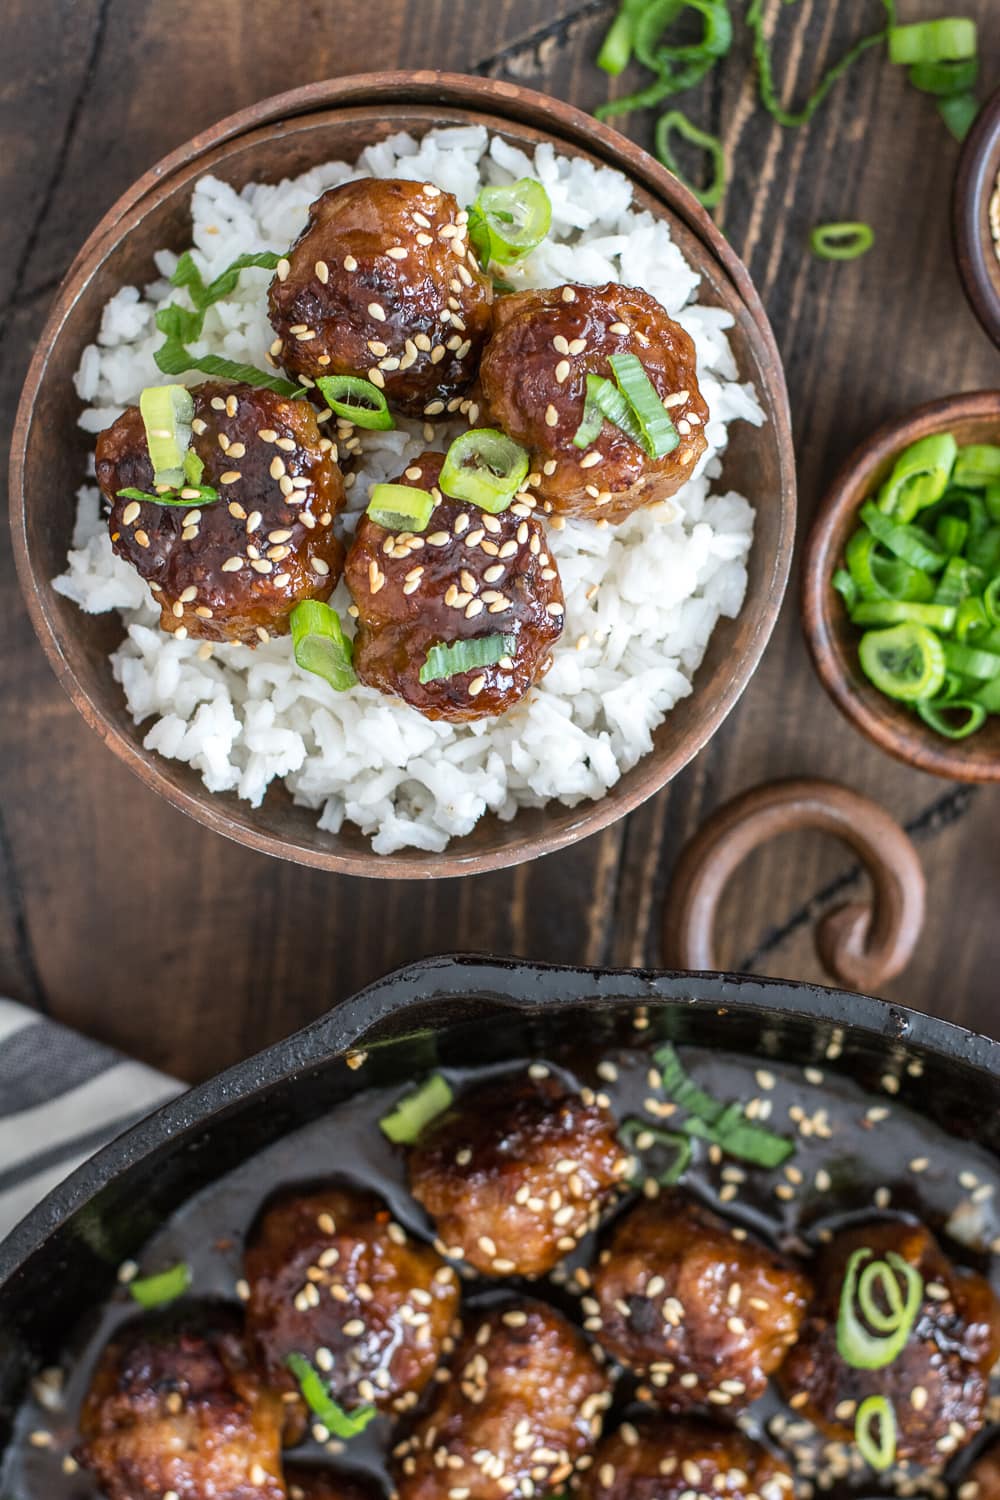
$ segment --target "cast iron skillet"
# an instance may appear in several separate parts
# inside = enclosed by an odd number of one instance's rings
[[[8,1440],[11,1421],[31,1370],[53,1361],[80,1314],[108,1296],[117,1269],[184,1200],[264,1147],[370,1086],[402,1082],[436,1065],[472,1066],[586,1043],[599,1049],[637,1040],[633,1024],[637,1006],[649,1007],[649,1035],[806,1064],[821,1061],[875,1090],[887,1071],[900,1079],[898,1099],[952,1133],[1000,1154],[1000,1044],[934,1019],[866,997],[810,985],[715,974],[577,969],[459,956],[429,960],[393,973],[293,1036],[167,1105],[113,1142],[50,1194],[0,1247],[0,1450]],[[348,1068],[344,1054],[361,1048],[370,1054],[363,1068]],[[843,1032],[843,1051],[835,1064],[824,1061],[828,1045]],[[918,1058],[924,1066],[920,1078],[910,1077],[905,1065]]]

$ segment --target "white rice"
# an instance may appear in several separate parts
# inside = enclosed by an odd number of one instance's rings
[[[383,855],[408,846],[438,852],[490,810],[509,820],[521,806],[599,798],[652,747],[652,731],[686,694],[718,618],[737,616],[745,595],[754,513],[744,496],[712,492],[731,420],[764,421],[752,385],[741,384],[725,333],[731,315],[695,301],[699,281],[661,221],[631,208],[631,185],[623,175],[539,147],[533,160],[478,126],[434,130],[418,142],[403,133],[365,151],[355,167],[333,162],[278,185],[250,184],[239,193],[211,176],[199,181],[192,196],[193,246],[207,280],[247,250],[284,251],[304,225],[309,203],[330,186],[364,175],[430,180],[469,204],[483,184],[534,175],[545,184],[553,204],[552,236],[527,259],[515,278],[525,286],[618,281],[647,289],[695,339],[700,387],[709,407],[708,451],[674,501],[643,509],[618,528],[573,519],[549,534],[566,593],[565,629],[548,676],[505,716],[458,727],[430,721],[402,702],[360,686],[343,695],[296,666],[287,636],[260,646],[206,646],[162,632],[151,594],[133,569],[113,555],[97,488],[82,488],[69,565],[54,586],[88,612],[119,611],[127,636],[110,660],[136,724],[152,720],[144,745],[196,767],[211,792],[233,791],[257,807],[273,779],[282,778],[295,800],[317,811],[319,827],[335,832],[349,819]],[[106,304],[97,341],[85,350],[76,377],[84,430],[97,434],[161,377],[153,360],[156,309],[182,296],[164,278],[145,288],[124,287]],[[212,351],[261,366],[272,338],[264,294],[271,273],[255,269],[242,274],[236,294],[208,311],[200,352]],[[342,530],[348,535],[373,483],[395,475],[426,446],[443,446],[455,428],[440,427],[429,445],[420,424],[407,423],[388,433],[367,433]],[[169,277],[177,258],[165,249],[155,256],[160,277]],[[347,623],[348,594],[342,583],[331,600]]]

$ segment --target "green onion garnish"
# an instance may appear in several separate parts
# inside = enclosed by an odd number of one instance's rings
[[[129,1292],[133,1299],[145,1308],[152,1308],[172,1302],[185,1294],[191,1285],[192,1277],[190,1266],[183,1261],[162,1272],[146,1277],[132,1280],[128,1285]]]
[[[605,377],[589,374],[586,378],[586,392],[583,418],[573,439],[574,445],[582,449],[594,441],[600,432],[605,418],[617,427],[635,442],[643,446],[641,429],[629,401],[615,383]]]
[[[929,626],[939,631],[950,631],[955,627],[957,611],[955,606],[939,603],[920,603],[897,600],[873,600],[858,602],[852,614],[853,622],[860,625],[888,625],[913,622]]]
[[[979,114],[980,106],[978,99],[971,93],[961,93],[950,97],[940,98],[936,107],[950,132],[957,141],[963,142]]]
[[[907,65],[969,59],[975,56],[977,51],[977,29],[975,21],[961,16],[911,24],[891,26],[888,33],[889,60],[896,64]]]
[[[945,555],[928,533],[918,526],[907,523],[898,523],[872,502],[867,500],[861,507],[860,515],[874,538],[896,556],[914,568],[930,572],[938,571],[945,565],[946,559]]]
[[[315,382],[328,406],[336,415],[358,427],[370,430],[389,430],[395,425],[383,391],[366,378],[344,375],[318,376]]]
[[[923,699],[933,698],[944,684],[946,668],[945,647],[929,627],[916,623],[903,623],[891,628],[867,631],[859,643],[859,660],[865,674],[879,691],[896,700],[914,703]]]
[[[634,48],[640,60],[657,75],[654,82],[633,94],[609,101],[594,112],[602,119],[627,111],[648,107],[695,86],[729,49],[732,37],[732,27],[727,0],[625,0],[598,57],[598,64],[614,75],[624,70]],[[666,45],[662,40],[665,29],[686,9],[694,9],[703,17],[702,40],[692,44]]]
[[[829,260],[854,260],[866,254],[874,245],[875,235],[871,226],[863,222],[832,222],[816,226],[811,232],[809,241],[812,252],[819,258]]]
[[[367,515],[378,525],[389,531],[418,533],[425,530],[434,508],[434,498],[428,491],[407,485],[382,483],[372,487]]]
[[[350,1439],[364,1431],[377,1414],[374,1405],[365,1405],[347,1413],[333,1398],[320,1374],[306,1357],[297,1353],[287,1355],[286,1363],[298,1382],[302,1396],[309,1408],[333,1437],[343,1440]]]
[[[697,1086],[685,1070],[673,1045],[665,1042],[653,1055],[662,1072],[662,1088],[689,1116],[682,1127],[685,1132],[703,1137],[719,1145],[724,1152],[767,1168],[779,1166],[796,1151],[794,1142],[746,1119],[740,1102],[721,1103]]]
[[[922,1305],[924,1282],[920,1272],[895,1251],[888,1251],[884,1259],[872,1259],[874,1252],[866,1247],[854,1251],[848,1261],[841,1290],[836,1331],[837,1348],[842,1359],[854,1369],[881,1369],[893,1362],[904,1349]]]
[[[281,255],[271,252],[255,252],[241,255],[207,287],[190,251],[182,254],[170,279],[172,285],[187,288],[196,309],[203,311],[212,304],[231,294],[235,290],[241,270],[252,267],[275,270],[281,259]]]
[[[880,1394],[866,1398],[858,1407],[855,1424],[855,1443],[864,1460],[876,1471],[886,1470],[893,1464],[896,1454],[896,1424],[894,1410],[888,1399]],[[877,1421],[879,1433],[877,1441],[872,1434],[872,1427]]]
[[[337,691],[345,691],[356,685],[358,679],[352,667],[353,646],[351,641],[344,635],[337,612],[326,603],[318,600],[302,600],[294,607],[289,618],[295,661],[299,667],[323,678]]]
[[[379,1120],[379,1126],[388,1139],[397,1144],[413,1144],[427,1125],[450,1107],[453,1099],[453,1091],[447,1081],[439,1074],[435,1074],[423,1083],[416,1091],[400,1100],[389,1114]]]
[[[939,97],[949,97],[960,94],[969,94],[977,81],[979,69],[978,57],[960,61],[923,62],[913,65],[909,70],[908,76],[912,85],[920,91]]]
[[[724,146],[719,138],[695,126],[682,111],[676,109],[667,112],[657,121],[655,129],[656,154],[662,162],[705,208],[713,208],[721,202],[726,186],[726,167]],[[709,186],[704,189],[698,188],[687,179],[678,164],[671,146],[671,134],[675,131],[708,154],[713,164],[713,174]]]
[[[958,450],[952,473],[952,480],[955,485],[976,489],[984,489],[1000,480],[1000,446],[989,444],[972,444]]]
[[[640,430],[642,443],[650,457],[659,459],[673,451],[679,444],[679,435],[658,394],[637,356],[627,353],[610,355],[609,361],[619,389],[628,402]]]
[[[919,702],[915,705],[918,714],[927,725],[943,737],[954,740],[961,740],[978,731],[984,725],[987,715],[987,708],[980,703],[970,699],[957,698],[944,701]]]
[[[491,634],[487,636],[461,639],[451,643],[439,643],[430,648],[418,675],[421,684],[446,680],[461,674],[502,663],[507,658],[512,657],[516,647],[516,638],[512,635]]]
[[[948,486],[958,451],[957,442],[951,433],[931,434],[907,447],[897,458],[888,480],[879,493],[878,507],[899,522],[910,522],[918,512],[940,500]]]
[[[211,486],[191,485],[186,484],[180,489],[170,489],[160,493],[149,493],[134,487],[126,487],[116,492],[118,497],[145,503],[178,507],[198,507],[215,502],[219,499],[218,491]]]
[[[190,391],[183,385],[171,384],[148,387],[140,392],[139,409],[144,425],[149,456],[154,470],[154,484],[175,487],[182,485],[185,479],[185,457],[191,442],[194,405]]]
[[[761,102],[778,124],[790,128],[795,128],[808,123],[831,89],[844,74],[867,50],[882,43],[886,38],[895,14],[895,0],[882,0],[888,19],[887,26],[859,40],[825,74],[816,88],[799,110],[790,110],[782,104],[775,82],[769,44],[765,31],[764,0],[752,0],[745,17],[753,36],[753,52],[757,68]]]
[[[544,240],[551,226],[551,202],[543,185],[535,179],[526,177],[508,186],[488,186],[483,188],[469,210],[468,236],[484,270],[494,261],[505,266],[520,260]]]
[[[692,1145],[688,1135],[653,1126],[640,1119],[628,1118],[622,1122],[618,1135],[627,1151],[643,1153],[658,1149],[666,1149],[672,1153],[671,1164],[658,1173],[644,1173],[631,1185],[640,1187],[645,1176],[652,1175],[661,1186],[669,1186],[678,1182],[689,1165],[692,1154]]]
[[[473,504],[487,512],[496,514],[506,510],[514,496],[523,484],[528,474],[529,458],[526,450],[500,431],[484,428],[471,430],[459,436],[451,443],[441,469],[438,486],[444,494]]]

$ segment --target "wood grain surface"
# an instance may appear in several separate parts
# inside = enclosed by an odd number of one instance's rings
[[[247,853],[198,828],[145,790],[85,726],[52,677],[27,621],[6,547],[0,559],[5,644],[0,665],[0,990],[185,1077],[199,1078],[286,1033],[395,964],[433,951],[468,949],[554,960],[640,965],[658,962],[663,895],[679,849],[715,806],[771,776],[816,775],[838,779],[878,799],[912,831],[928,877],[928,922],[909,970],[884,988],[886,996],[1000,1036],[1000,792],[952,786],[895,764],[851,730],[826,697],[808,664],[792,592],[757,678],[720,734],[686,773],[624,824],[529,867],[464,881],[390,885],[326,876]],[[7,209],[0,253],[0,398],[8,429],[24,371],[53,290],[91,226],[141,170],[203,126],[258,97],[326,76],[394,66],[436,66],[509,77],[592,109],[609,91],[592,59],[613,7],[604,0],[383,0],[375,8],[364,0],[176,0],[168,7],[127,0],[9,0],[0,85],[0,195]],[[836,90],[808,128],[786,133],[758,108],[742,24],[731,56],[683,104],[699,123],[724,134],[733,174],[719,222],[750,267],[774,324],[792,391],[804,529],[834,468],[876,423],[932,396],[998,383],[1000,359],[963,301],[948,242],[949,194],[958,150],[928,102],[872,52]],[[724,902],[717,945],[722,963],[758,972],[821,979],[809,931],[817,914],[863,888],[849,853],[822,835],[796,834],[767,845],[743,866]],[[882,15],[876,0],[770,0],[779,74],[802,95],[814,73]],[[851,266],[820,263],[805,248],[811,226],[832,219],[866,219],[877,228],[876,250]],[[984,87],[1000,82],[1000,32],[986,25],[992,0],[964,0],[959,9],[980,19]],[[937,14],[936,0],[902,0],[906,20]],[[623,121],[634,138],[649,143],[652,114]]]

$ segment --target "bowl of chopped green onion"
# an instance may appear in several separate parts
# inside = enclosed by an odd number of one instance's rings
[[[955,182],[953,205],[953,236],[958,267],[968,299],[980,322],[995,344],[1000,345],[1000,93],[999,89],[982,109],[964,145]]]
[[[1000,781],[1000,391],[980,391],[934,401],[881,428],[849,458],[824,500],[805,548],[802,607],[806,638],[823,684],[845,715],[883,750],[914,767],[959,781]]]

